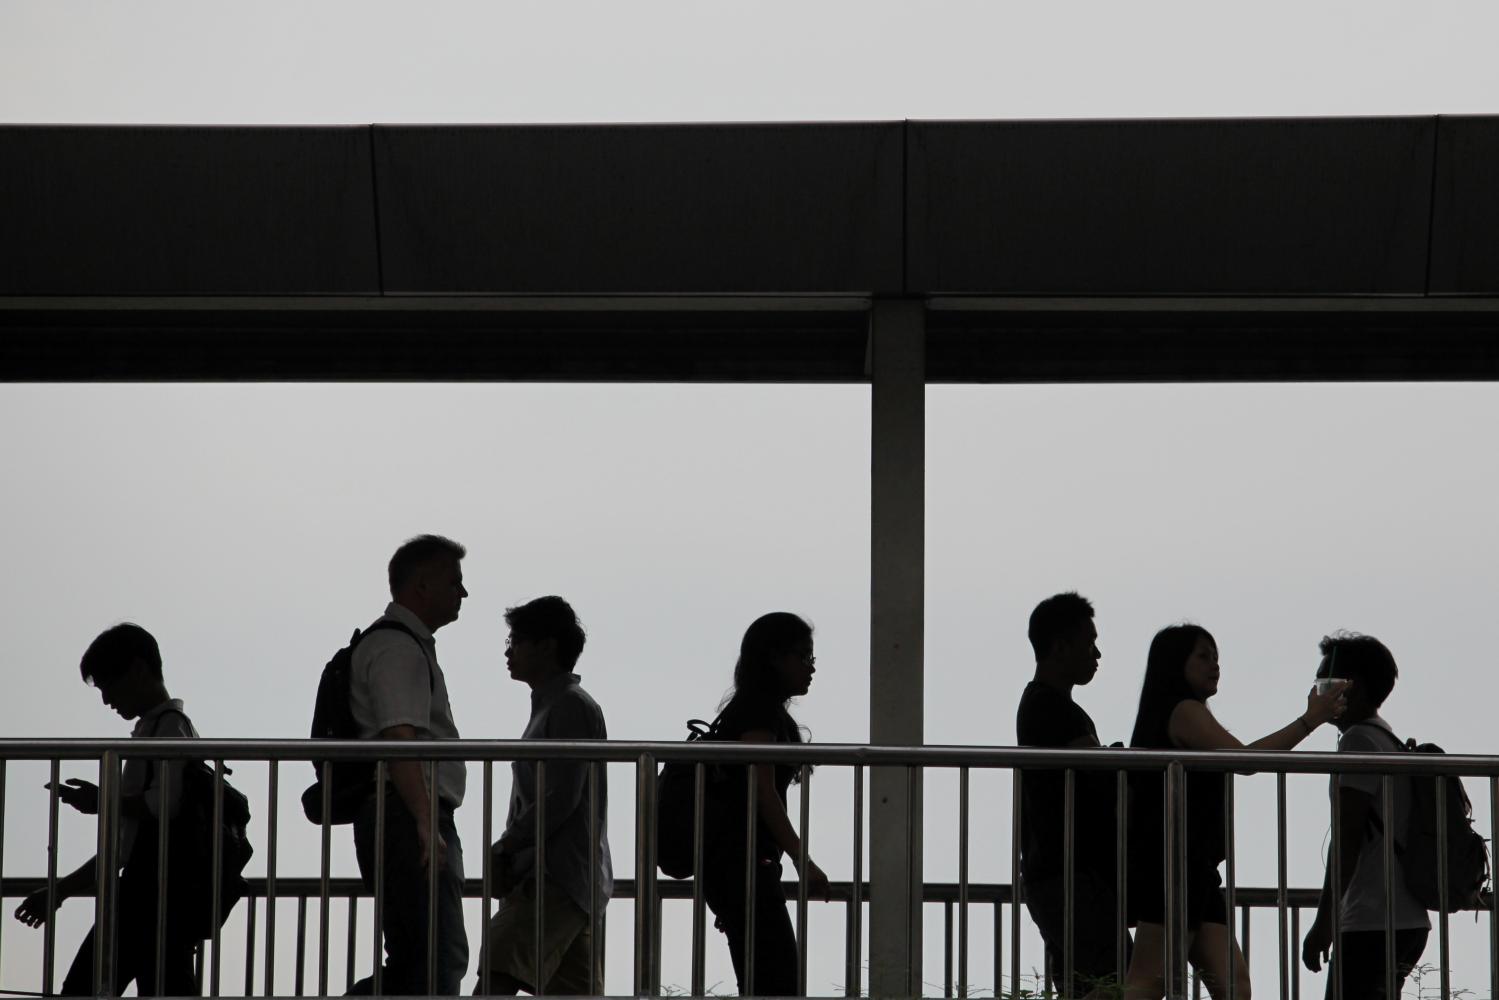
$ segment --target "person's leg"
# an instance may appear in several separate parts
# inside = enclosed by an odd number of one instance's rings
[[[1396,931],[1397,995],[1403,987],[1405,981],[1420,960],[1428,940],[1429,934],[1428,929],[1409,929]]]
[[[1163,949],[1165,938],[1163,925],[1141,920],[1137,926],[1134,944],[1125,984],[1125,1000],[1161,1000],[1165,992]]]
[[[1111,876],[1079,870],[1074,888],[1073,937],[1073,962],[1074,980],[1070,996],[1100,999],[1116,996],[1128,966],[1130,951],[1128,928],[1123,928],[1124,956],[1120,959],[1120,931],[1115,881]],[[1054,973],[1054,981],[1060,983],[1061,975]]]
[[[1247,964],[1237,941],[1232,941],[1227,924],[1214,921],[1201,924],[1189,941],[1188,957],[1193,967],[1197,969],[1213,1000],[1227,1000],[1229,976],[1233,975],[1235,1000],[1251,1000],[1251,985]]]
[[[94,981],[95,930],[91,928],[85,936],[75,956],[63,981],[59,996],[95,996]]]
[[[1044,965],[1054,983],[1060,983],[1062,971],[1062,944],[1064,924],[1062,881],[1060,877],[1025,879],[1025,905],[1040,934],[1044,947]]]
[[[758,996],[795,996],[798,992],[799,952],[783,886],[781,882],[782,868],[777,864],[762,866],[757,870],[755,908],[754,994]]]
[[[444,866],[439,874],[437,908],[437,993],[444,995],[457,995],[467,968],[469,953],[463,914],[463,883],[464,875],[462,847],[451,811],[445,811],[440,820],[440,832],[448,847]]]
[[[741,995],[745,993],[745,972],[744,953],[745,933],[743,885],[731,866],[716,862],[705,867],[704,890],[705,904],[714,917],[714,927],[724,934],[730,954],[732,966]]]
[[[387,793],[381,918],[385,955],[381,989],[384,995],[423,995],[427,993],[426,982],[426,869],[421,864],[415,824],[397,796]],[[372,796],[361,809],[354,825],[356,856],[364,885],[373,892],[375,885],[375,827],[376,799]],[[373,976],[351,986],[350,994],[365,995],[373,992]]]
[[[1331,1000],[1335,997],[1336,976],[1342,975],[1342,995],[1345,1000],[1367,1000],[1385,995],[1385,978],[1383,933],[1372,931],[1344,931],[1335,942],[1328,968],[1327,989],[1326,996]]]

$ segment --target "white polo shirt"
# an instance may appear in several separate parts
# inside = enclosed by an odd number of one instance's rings
[[[397,621],[417,637],[390,628],[371,632],[357,644],[351,660],[350,707],[361,738],[374,738],[385,729],[400,725],[410,725],[422,739],[459,739],[444,677],[437,660],[433,634],[411,610],[391,601],[380,621]],[[466,764],[462,761],[441,761],[437,767],[438,799],[456,808],[462,803],[466,782]]]
[[[183,702],[179,699],[169,699],[141,715],[137,720],[131,734],[133,738],[197,738],[199,734],[183,711]],[[138,797],[143,800],[150,815],[158,819],[162,815],[159,774],[163,761],[140,758],[126,758],[123,763],[120,792],[122,798]],[[179,759],[166,762],[170,777],[170,800],[167,804],[168,817],[175,817],[181,800],[186,760]],[[139,819],[122,810],[119,856],[122,862],[128,861],[138,833]]]

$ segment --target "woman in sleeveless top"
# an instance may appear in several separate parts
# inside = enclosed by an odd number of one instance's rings
[[[798,991],[798,949],[781,883],[783,853],[797,863],[802,844],[786,810],[787,791],[799,769],[790,765],[756,767],[756,829],[754,847],[754,955],[746,963],[746,829],[747,766],[724,767],[715,783],[709,843],[704,865],[705,901],[716,917],[715,926],[726,935],[741,995],[770,996],[795,995]],[[786,708],[792,698],[806,694],[815,672],[811,626],[795,614],[776,612],[758,618],[745,633],[734,673],[734,687],[721,707],[715,739],[756,743],[803,742],[803,733]],[[810,895],[827,898],[829,879],[809,858],[806,873]]]
[[[1314,688],[1308,695],[1305,713],[1284,727],[1247,745],[1221,727],[1205,703],[1217,693],[1220,674],[1217,645],[1211,634],[1199,626],[1186,624],[1161,629],[1150,646],[1131,747],[1149,749],[1219,750],[1230,749],[1291,750],[1319,726],[1334,719],[1344,709],[1344,688],[1319,695]],[[1227,996],[1229,918],[1218,869],[1225,857],[1223,773],[1187,771],[1185,915],[1188,958],[1216,1000]],[[1126,1000],[1159,1000],[1165,993],[1163,962],[1165,908],[1163,860],[1163,775],[1154,771],[1132,771],[1129,825],[1129,910],[1138,927],[1126,984]],[[1237,1000],[1250,999],[1250,984],[1244,956],[1235,943],[1231,962]]]

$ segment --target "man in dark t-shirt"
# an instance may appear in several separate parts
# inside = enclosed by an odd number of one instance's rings
[[[1062,996],[1079,997],[1117,985],[1118,969],[1127,964],[1128,936],[1124,961],[1120,962],[1116,882],[1116,781],[1114,772],[1076,769],[1073,802],[1074,871],[1072,957],[1074,978],[1070,987],[1063,983],[1065,911],[1064,903],[1065,771],[1028,769],[1021,773],[1022,874],[1027,905],[1046,945],[1048,966]],[[1091,602],[1071,591],[1043,600],[1030,616],[1028,634],[1036,656],[1035,676],[1025,688],[1017,712],[1017,742],[1020,746],[1066,748],[1101,746],[1093,721],[1072,698],[1073,687],[1091,682],[1100,660]]]

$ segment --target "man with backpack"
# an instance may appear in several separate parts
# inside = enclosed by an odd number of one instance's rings
[[[353,818],[356,855],[364,885],[375,888],[378,795],[385,795],[382,923],[386,955],[381,990],[386,995],[456,995],[468,966],[468,948],[462,913],[463,872],[462,851],[453,816],[465,792],[466,766],[462,761],[390,760],[387,785],[383,790],[369,783]],[[465,596],[460,562],[467,552],[462,545],[441,536],[421,535],[401,545],[390,560],[388,574],[391,601],[381,619],[356,640],[349,657],[349,706],[358,739],[458,739],[444,674],[437,661],[434,632],[457,619]],[[428,865],[436,868],[435,983],[427,982]],[[435,778],[438,807],[436,840],[432,840],[428,776]],[[373,992],[373,976],[354,985],[352,994]]]
[[[212,933],[212,776],[202,761],[179,759],[166,761],[126,758],[119,783],[118,857],[121,863],[115,918],[115,983],[105,983],[104,992],[119,995],[134,981],[140,996],[195,996],[201,992],[194,968],[199,942]],[[84,681],[98,688],[103,703],[127,720],[135,719],[132,738],[198,738],[181,700],[172,698],[164,685],[159,645],[147,629],[125,622],[99,634],[84,653],[79,668]],[[216,918],[220,924],[246,887],[240,876],[251,851],[243,835],[249,808],[242,795],[225,784],[221,812],[225,821],[220,837],[220,911]],[[50,912],[46,888],[29,895],[19,906],[15,917],[32,927],[42,926],[67,897],[95,892],[98,859],[92,858],[58,881]],[[65,978],[62,995],[95,995],[95,927],[85,938]],[[97,814],[102,806],[97,785],[78,778],[55,787],[60,800],[86,814]],[[168,821],[167,919],[163,941],[157,942],[159,823]],[[163,979],[157,983],[155,958],[160,947]]]
[[[1341,852],[1339,886],[1333,892],[1331,853],[1316,918],[1303,943],[1303,962],[1310,971],[1318,972],[1331,951],[1326,997],[1335,997],[1336,976],[1341,972],[1343,1000],[1387,999],[1385,927],[1387,906],[1382,831],[1390,824],[1397,844],[1392,871],[1395,979],[1395,997],[1422,955],[1431,926],[1425,907],[1409,886],[1407,870],[1413,861],[1402,849],[1413,811],[1413,778],[1396,774],[1393,780],[1393,811],[1385,816],[1381,775],[1369,773],[1334,774],[1330,792],[1338,797],[1339,825],[1333,832]],[[1341,732],[1338,752],[1393,753],[1406,748],[1378,711],[1392,690],[1399,672],[1391,652],[1374,637],[1340,632],[1321,640],[1322,661],[1316,677],[1348,679],[1353,683],[1346,690],[1347,708],[1335,722]],[[1341,907],[1340,938],[1334,945],[1331,907],[1337,900]]]

